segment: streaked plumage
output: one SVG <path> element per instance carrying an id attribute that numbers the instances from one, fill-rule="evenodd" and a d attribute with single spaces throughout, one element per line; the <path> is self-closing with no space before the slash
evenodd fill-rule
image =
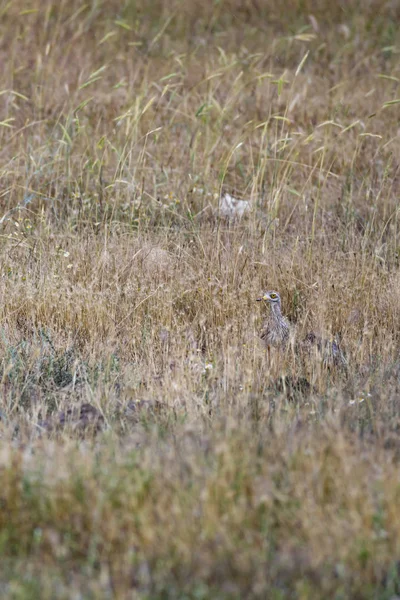
<path id="1" fill-rule="evenodd" d="M 282 315 L 281 308 L 281 301 L 279 293 L 275 291 L 268 291 L 261 297 L 256 300 L 259 301 L 264 301 L 269 303 L 271 311 L 269 316 L 265 321 L 260 336 L 268 350 L 271 347 L 285 349 L 289 340 L 290 334 L 290 325 L 288 320 Z"/>
<path id="2" fill-rule="evenodd" d="M 291 337 L 294 338 L 294 331 L 288 320 L 282 315 L 281 306 L 281 301 L 279 293 L 275 291 L 268 291 L 256 300 L 267 302 L 270 306 L 270 313 L 263 325 L 260 336 L 269 353 L 271 347 L 285 350 Z M 300 342 L 292 345 L 298 353 L 304 351 L 309 354 L 313 353 L 315 357 L 322 361 L 324 366 L 328 368 L 332 366 L 344 368 L 347 368 L 347 361 L 343 352 L 337 340 L 330 341 L 319 336 L 311 332 Z"/>
<path id="3" fill-rule="evenodd" d="M 303 349 L 310 353 L 312 351 L 320 357 L 326 367 L 334 366 L 341 367 L 347 367 L 347 361 L 341 348 L 337 340 L 331 341 L 325 339 L 312 332 L 306 336 L 301 345 Z"/>

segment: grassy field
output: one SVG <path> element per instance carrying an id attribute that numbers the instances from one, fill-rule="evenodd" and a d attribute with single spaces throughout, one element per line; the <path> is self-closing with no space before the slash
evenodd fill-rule
<path id="1" fill-rule="evenodd" d="M 140 600 L 347 599 L 393 600 L 400 596 L 400 88 L 400 4 L 381 0 L 334 2 L 326 0 L 186 0 L 90 0 L 0 1 L 0 596 L 17 600 L 131 598 Z M 267 310 L 255 299 L 267 289 L 277 289 L 299 339 L 311 331 L 341 343 L 349 367 L 326 366 L 317 352 L 274 352 L 269 361 L 258 335 Z M 243 218 L 228 218 L 218 206 L 225 193 L 248 202 Z"/>

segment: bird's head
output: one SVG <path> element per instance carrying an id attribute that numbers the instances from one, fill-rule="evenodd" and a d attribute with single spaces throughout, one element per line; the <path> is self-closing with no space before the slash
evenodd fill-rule
<path id="1" fill-rule="evenodd" d="M 280 305 L 281 300 L 280 297 L 279 293 L 275 291 L 270 291 L 266 292 L 260 297 L 256 299 L 258 301 L 262 301 L 267 302 L 271 304 L 276 304 Z"/>

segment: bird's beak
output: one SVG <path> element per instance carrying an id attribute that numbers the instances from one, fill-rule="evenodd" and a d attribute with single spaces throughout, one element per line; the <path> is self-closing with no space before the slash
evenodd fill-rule
<path id="1" fill-rule="evenodd" d="M 260 297 L 255 300 L 258 302 L 259 302 L 263 300 L 263 297 Z"/>

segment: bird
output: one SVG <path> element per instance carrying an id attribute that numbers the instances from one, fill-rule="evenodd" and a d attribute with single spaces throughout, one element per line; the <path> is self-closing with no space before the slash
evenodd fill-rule
<path id="1" fill-rule="evenodd" d="M 290 336 L 291 326 L 287 318 L 282 315 L 281 306 L 281 299 L 279 293 L 273 290 L 264 293 L 261 297 L 257 298 L 258 302 L 264 302 L 270 304 L 270 315 L 265 321 L 260 336 L 267 349 L 269 355 L 271 347 L 279 349 L 286 349 Z"/>
<path id="2" fill-rule="evenodd" d="M 270 315 L 264 323 L 261 331 L 260 336 L 266 347 L 269 355 L 271 347 L 284 350 L 287 348 L 289 340 L 294 338 L 295 330 L 286 317 L 282 316 L 281 301 L 279 293 L 273 290 L 264 293 L 261 297 L 257 298 L 259 302 L 264 301 L 270 305 Z M 329 341 L 310 331 L 301 342 L 294 345 L 296 352 L 306 351 L 309 355 L 313 349 L 315 355 L 322 359 L 323 364 L 328 368 L 332 366 L 341 367 L 347 367 L 347 360 L 337 340 Z"/>
<path id="3" fill-rule="evenodd" d="M 313 332 L 309 332 L 305 337 L 301 344 L 303 350 L 311 354 L 312 350 L 316 356 L 322 359 L 324 366 L 328 368 L 332 366 L 338 367 L 347 368 L 348 364 L 347 360 L 341 348 L 337 339 L 330 341 L 323 338 L 317 335 Z"/>

